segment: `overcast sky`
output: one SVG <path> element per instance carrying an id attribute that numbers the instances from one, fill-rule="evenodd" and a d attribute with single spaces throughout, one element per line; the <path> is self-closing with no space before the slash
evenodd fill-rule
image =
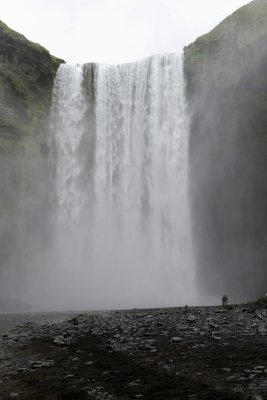
<path id="1" fill-rule="evenodd" d="M 117 63 L 134 61 L 152 54 L 174 52 L 180 52 L 184 46 L 195 40 L 200 35 L 206 33 L 227 16 L 243 5 L 251 2 L 247 0 L 0 0 L 0 19 L 13 29 L 23 34 L 29 39 L 46 47 L 52 54 L 62 58 L 69 62 L 94 62 Z"/>

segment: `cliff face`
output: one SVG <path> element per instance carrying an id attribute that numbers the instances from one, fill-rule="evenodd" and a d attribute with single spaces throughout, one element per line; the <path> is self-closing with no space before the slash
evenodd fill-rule
<path id="1" fill-rule="evenodd" d="M 19 270 L 21 260 L 17 253 L 19 251 L 21 256 L 25 238 L 31 236 L 32 228 L 41 221 L 43 195 L 46 188 L 44 184 L 45 169 L 47 124 L 52 95 L 53 81 L 58 67 L 63 61 L 51 56 L 43 47 L 29 41 L 23 36 L 10 29 L 0 21 L 0 167 L 1 171 L 0 182 L 0 308 L 19 308 L 15 293 L 22 282 L 18 280 L 17 287 L 13 285 L 13 294 L 11 299 L 7 296 L 15 276 L 12 271 Z"/>
<path id="2" fill-rule="evenodd" d="M 190 134 L 190 182 L 196 255 L 200 282 L 205 290 L 216 294 L 229 293 L 232 300 L 248 299 L 259 295 L 266 289 L 267 281 L 267 117 L 267 0 L 255 0 L 234 13 L 208 34 L 201 37 L 185 49 L 185 73 L 187 81 L 187 95 L 191 117 Z"/>
<path id="3" fill-rule="evenodd" d="M 62 60 L 52 57 L 47 50 L 37 44 L 30 42 L 23 36 L 8 28 L 5 24 L 0 21 L 0 85 L 1 89 L 0 94 L 0 148 L 14 147 L 14 141 L 25 144 L 24 140 L 26 135 L 31 135 L 36 136 L 44 122 L 50 104 L 53 85 L 53 81 L 56 71 Z"/>

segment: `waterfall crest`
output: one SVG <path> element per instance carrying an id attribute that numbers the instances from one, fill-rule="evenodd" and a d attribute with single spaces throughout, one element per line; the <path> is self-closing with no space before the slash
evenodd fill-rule
<path id="1" fill-rule="evenodd" d="M 61 286 L 69 287 L 69 297 L 73 303 L 86 308 L 150 306 L 184 304 L 193 300 L 192 286 L 193 264 L 192 264 L 187 182 L 188 168 L 188 134 L 185 107 L 182 57 L 174 54 L 151 57 L 139 62 L 114 66 L 101 64 L 71 65 L 60 65 L 55 82 L 51 120 L 51 136 L 50 144 L 54 162 L 56 204 L 55 209 L 55 263 L 61 270 Z"/>

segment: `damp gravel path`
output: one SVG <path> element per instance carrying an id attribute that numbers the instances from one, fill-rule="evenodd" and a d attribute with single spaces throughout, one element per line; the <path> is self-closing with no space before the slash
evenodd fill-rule
<path id="1" fill-rule="evenodd" d="M 220 399 L 243 400 L 250 399 L 261 400 L 267 398 L 267 308 L 257 308 L 253 305 L 241 305 L 227 308 L 215 307 L 180 308 L 122 311 L 91 314 L 81 314 L 69 320 L 59 323 L 43 325 L 29 324 L 21 325 L 1 339 L 0 388 L 0 399 L 43 400 L 117 399 L 121 400 L 136 399 L 204 399 L 213 400 Z"/>

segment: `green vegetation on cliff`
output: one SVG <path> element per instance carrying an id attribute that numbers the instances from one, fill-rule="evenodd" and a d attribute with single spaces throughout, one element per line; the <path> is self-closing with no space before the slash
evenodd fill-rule
<path id="1" fill-rule="evenodd" d="M 31 42 L 22 35 L 12 30 L 0 20 L 0 131 L 0 149 L 14 148 L 14 146 L 28 148 L 30 142 L 33 147 L 45 138 L 40 137 L 40 132 L 44 126 L 51 102 L 53 83 L 54 77 L 58 67 L 63 61 L 50 55 L 48 51 L 39 45 Z M 32 137 L 30 141 L 25 137 L 31 135 Z"/>

